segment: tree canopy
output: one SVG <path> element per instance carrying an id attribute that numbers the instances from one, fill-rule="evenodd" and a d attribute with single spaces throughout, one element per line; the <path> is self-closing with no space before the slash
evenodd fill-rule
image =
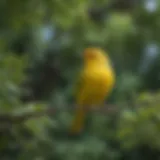
<path id="1" fill-rule="evenodd" d="M 141 1 L 133 0 L 50 0 L 42 0 L 0 0 L 0 67 L 0 105 L 1 109 L 0 116 L 0 159 L 21 160 L 49 160 L 53 159 L 60 160 L 83 160 L 97 160 L 101 159 L 118 160 L 144 160 L 159 159 L 160 143 L 160 119 L 159 115 L 160 109 L 159 77 L 160 61 L 159 47 L 160 39 L 160 2 L 157 0 L 145 0 Z M 74 114 L 74 97 L 73 90 L 76 78 L 81 68 L 82 56 L 83 50 L 89 46 L 95 46 L 103 48 L 110 55 L 116 74 L 116 84 L 112 93 L 107 102 L 112 105 L 111 109 L 100 112 L 92 112 L 88 117 L 88 121 L 89 125 L 86 124 L 85 132 L 77 138 L 71 137 L 67 134 L 70 123 Z"/>

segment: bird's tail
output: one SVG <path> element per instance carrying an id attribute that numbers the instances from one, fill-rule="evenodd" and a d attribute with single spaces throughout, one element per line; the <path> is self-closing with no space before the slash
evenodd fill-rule
<path id="1" fill-rule="evenodd" d="M 72 125 L 70 131 L 71 134 L 76 134 L 80 133 L 83 129 L 85 124 L 86 112 L 83 107 L 80 107 L 76 109 L 75 117 L 72 123 Z"/>

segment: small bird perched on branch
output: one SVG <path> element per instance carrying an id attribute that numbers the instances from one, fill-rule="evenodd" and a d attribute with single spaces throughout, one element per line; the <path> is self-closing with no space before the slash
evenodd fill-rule
<path id="1" fill-rule="evenodd" d="M 73 119 L 72 125 L 70 129 L 70 133 L 73 134 L 80 134 L 83 129 L 85 123 L 85 119 L 87 114 L 87 108 L 89 111 L 90 107 L 99 107 L 103 104 L 105 99 L 110 93 L 111 92 L 115 82 L 115 75 L 112 67 L 110 61 L 109 56 L 102 50 L 103 49 L 91 47 L 93 48 L 88 48 L 84 50 L 84 63 L 83 68 L 81 72 L 77 86 L 76 95 L 76 101 L 77 107 L 74 120 Z"/>

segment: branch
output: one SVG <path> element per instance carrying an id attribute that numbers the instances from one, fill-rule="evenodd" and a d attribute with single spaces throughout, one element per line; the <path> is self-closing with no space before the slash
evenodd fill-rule
<path id="1" fill-rule="evenodd" d="M 48 115 L 48 116 L 56 114 L 56 112 L 61 111 L 65 111 L 74 110 L 78 107 L 77 106 L 75 107 L 64 107 L 66 108 L 59 110 L 61 109 L 51 107 L 47 107 L 41 111 L 32 111 L 19 114 L 15 113 L 16 114 L 11 113 L 13 114 L 0 114 L 0 124 L 9 123 L 11 124 L 22 123 L 27 120 L 31 118 L 38 118 L 43 116 Z M 115 106 L 108 105 L 103 107 L 98 107 L 90 108 L 88 107 L 83 109 L 87 110 L 87 112 L 92 112 L 93 110 L 93 112 L 97 111 L 95 112 L 108 113 L 112 113 L 117 112 L 117 109 L 115 109 Z"/>

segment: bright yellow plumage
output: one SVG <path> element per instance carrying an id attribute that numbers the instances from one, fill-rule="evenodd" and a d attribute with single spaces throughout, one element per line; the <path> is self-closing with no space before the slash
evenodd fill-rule
<path id="1" fill-rule="evenodd" d="M 104 102 L 106 96 L 108 96 L 114 86 L 115 78 L 114 72 L 112 66 L 111 66 L 109 58 L 104 51 L 98 48 L 87 48 L 84 52 L 84 64 L 79 82 L 77 88 L 78 86 L 76 98 L 76 103 L 78 106 L 77 110 L 76 108 L 75 118 L 72 125 L 71 129 L 71 133 L 80 133 L 83 128 L 86 114 L 87 112 L 86 107 L 99 106 Z"/>

